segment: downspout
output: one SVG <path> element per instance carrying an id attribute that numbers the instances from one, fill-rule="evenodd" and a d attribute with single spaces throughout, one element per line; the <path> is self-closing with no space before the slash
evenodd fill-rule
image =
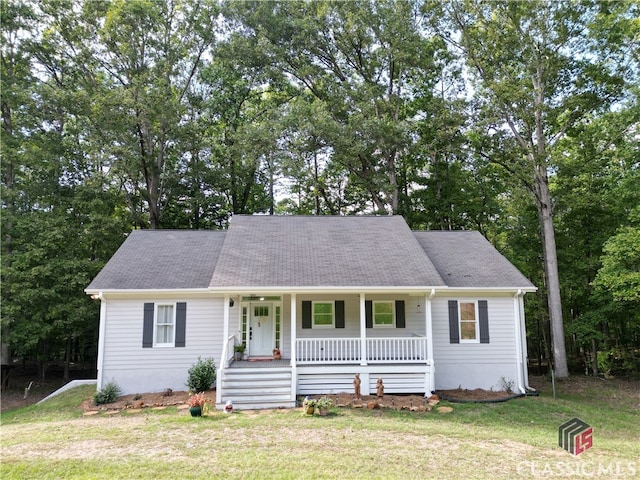
<path id="1" fill-rule="evenodd" d="M 97 391 L 101 390 L 103 386 L 103 370 L 105 342 L 106 323 L 107 307 L 107 303 L 102 291 L 94 298 L 101 300 L 100 310 L 99 333 L 97 364 Z"/>
<path id="2" fill-rule="evenodd" d="M 524 294 L 520 288 L 514 296 L 514 314 L 515 328 L 516 346 L 517 368 L 517 385 L 520 393 L 525 394 L 526 392 L 523 375 L 523 352 L 521 323 L 520 300 Z"/>
<path id="3" fill-rule="evenodd" d="M 425 301 L 426 325 L 427 347 L 427 362 L 430 368 L 429 371 L 428 386 L 426 396 L 428 396 L 435 391 L 435 370 L 433 350 L 432 318 L 432 314 L 431 301 L 436 292 L 435 289 L 431 289 L 429 296 L 426 296 Z"/>
<path id="4" fill-rule="evenodd" d="M 525 317 L 524 306 L 524 296 L 526 292 L 523 292 L 519 299 L 520 320 L 521 330 L 521 339 L 522 351 L 524 356 L 523 361 L 523 374 L 524 380 L 523 385 L 526 390 L 528 394 L 535 390 L 529 386 L 528 373 L 528 353 L 526 333 Z"/>

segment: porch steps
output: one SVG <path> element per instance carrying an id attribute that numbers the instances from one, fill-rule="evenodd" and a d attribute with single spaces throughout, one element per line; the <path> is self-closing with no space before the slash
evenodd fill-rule
<path id="1" fill-rule="evenodd" d="M 288 366 L 280 368 L 229 368 L 225 370 L 222 382 L 222 403 L 217 408 L 223 408 L 227 401 L 231 401 L 234 408 L 239 410 L 277 408 L 290 408 L 295 407 L 295 400 L 291 400 L 291 370 Z"/>

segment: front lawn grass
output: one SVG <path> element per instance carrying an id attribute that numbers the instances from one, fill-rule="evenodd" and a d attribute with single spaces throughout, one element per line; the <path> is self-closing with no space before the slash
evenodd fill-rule
<path id="1" fill-rule="evenodd" d="M 640 476 L 640 399 L 632 388 L 621 393 L 605 384 L 601 388 L 574 393 L 570 387 L 560 384 L 558 398 L 554 401 L 546 384 L 539 397 L 528 397 L 495 404 L 443 404 L 454 408 L 451 414 L 400 411 L 333 408 L 329 417 L 306 417 L 300 409 L 234 413 L 230 415 L 213 411 L 205 418 L 191 418 L 188 413 L 172 407 L 165 410 L 84 417 L 78 405 L 93 394 L 93 387 L 79 387 L 42 404 L 2 413 L 2 449 L 1 478 L 171 479 L 228 478 L 234 479 L 401 478 L 469 479 L 597 477 L 636 478 Z M 576 416 L 594 427 L 594 446 L 577 458 L 557 446 L 557 426 Z"/>

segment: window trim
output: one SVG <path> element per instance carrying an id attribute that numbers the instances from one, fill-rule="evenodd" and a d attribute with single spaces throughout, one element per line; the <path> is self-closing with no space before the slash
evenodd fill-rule
<path id="1" fill-rule="evenodd" d="M 321 300 L 316 301 L 314 300 L 311 304 L 311 312 L 312 328 L 325 329 L 335 328 L 335 318 L 336 314 L 335 301 L 319 301 Z M 330 304 L 332 311 L 332 320 L 331 324 L 316 324 L 315 309 L 315 304 Z"/>
<path id="2" fill-rule="evenodd" d="M 458 325 L 459 343 L 480 343 L 480 326 L 479 309 L 478 300 L 468 300 L 458 300 Z M 471 321 L 462 319 L 462 303 L 467 304 L 474 304 L 474 318 L 475 330 L 475 338 L 471 339 L 467 339 L 463 338 L 463 331 L 462 326 L 463 322 L 466 323 L 471 323 Z"/>
<path id="3" fill-rule="evenodd" d="M 175 302 L 172 303 L 169 302 L 165 303 L 155 303 L 154 308 L 153 331 L 153 347 L 164 348 L 175 347 L 176 336 L 177 320 L 177 303 Z M 171 338 L 170 342 L 164 343 L 158 343 L 157 338 L 158 326 L 158 322 L 159 318 L 158 311 L 160 307 L 172 307 L 172 331 Z"/>
<path id="4" fill-rule="evenodd" d="M 379 328 L 383 329 L 396 328 L 396 306 L 394 300 L 372 300 L 372 328 Z M 391 308 L 392 322 L 391 324 L 376 324 L 376 304 L 391 304 Z"/>

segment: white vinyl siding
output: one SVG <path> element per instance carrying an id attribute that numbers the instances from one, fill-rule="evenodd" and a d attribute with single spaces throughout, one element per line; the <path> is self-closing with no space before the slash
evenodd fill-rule
<path id="1" fill-rule="evenodd" d="M 360 336 L 360 304 L 358 295 L 322 295 L 303 297 L 298 294 L 297 309 L 298 314 L 297 325 L 297 338 L 319 338 L 332 337 L 339 338 Z M 426 329 L 425 296 L 413 296 L 397 294 L 374 294 L 365 296 L 367 300 L 378 301 L 405 300 L 405 329 L 387 328 L 366 328 L 366 334 L 367 338 L 385 337 L 426 336 Z M 344 301 L 345 312 L 345 328 L 336 329 L 318 328 L 302 329 L 302 302 L 306 300 L 324 302 Z M 288 321 L 290 313 L 289 296 L 283 296 L 284 331 L 288 339 L 288 332 L 289 328 Z"/>
<path id="2" fill-rule="evenodd" d="M 491 336 L 490 343 L 464 342 L 457 344 L 450 344 L 448 300 L 457 300 L 459 304 L 464 302 L 475 303 L 477 309 L 477 297 L 437 297 L 432 300 L 433 340 L 436 389 L 455 389 L 461 385 L 465 388 L 499 389 L 501 377 L 510 380 L 517 380 L 517 363 L 515 329 L 515 317 L 512 296 L 482 296 L 487 300 L 489 328 Z"/>
<path id="3" fill-rule="evenodd" d="M 146 392 L 159 392 L 170 388 L 176 391 L 186 390 L 187 371 L 197 360 L 198 356 L 205 358 L 213 357 L 218 370 L 222 350 L 223 328 L 223 298 L 181 298 L 161 299 L 148 298 L 143 300 L 115 299 L 107 299 L 103 369 L 102 376 L 104 383 L 113 380 L 122 388 L 124 394 Z M 143 327 L 143 303 L 154 302 L 159 305 L 175 304 L 183 301 L 187 303 L 186 344 L 185 348 L 143 348 L 141 342 Z M 231 318 L 239 318 L 239 307 L 231 308 Z"/>

